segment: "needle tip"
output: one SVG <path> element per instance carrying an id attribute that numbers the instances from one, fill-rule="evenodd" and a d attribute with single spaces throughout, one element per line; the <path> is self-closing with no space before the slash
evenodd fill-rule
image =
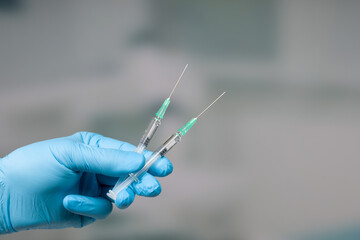
<path id="1" fill-rule="evenodd" d="M 183 70 L 177 81 L 174 86 L 168 98 L 170 99 L 176 88 L 182 77 L 186 70 L 188 66 L 188 65 L 187 63 Z"/>
<path id="2" fill-rule="evenodd" d="M 197 119 L 198 118 L 205 112 L 216 102 L 227 92 L 224 92 L 220 95 L 208 106 L 195 118 Z"/>

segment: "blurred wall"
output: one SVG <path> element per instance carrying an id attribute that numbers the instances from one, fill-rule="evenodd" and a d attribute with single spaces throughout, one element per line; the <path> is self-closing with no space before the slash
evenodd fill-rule
<path id="1" fill-rule="evenodd" d="M 173 1 L 156 0 L 144 1 L 84 1 L 7 0 L 0 2 L 0 152 L 2 156 L 21 146 L 37 141 L 71 134 L 81 130 L 92 131 L 136 144 L 151 116 L 169 92 L 185 64 L 189 62 L 189 68 L 175 94 L 163 125 L 150 147 L 154 149 L 171 133 L 223 91 L 227 91 L 224 99 L 213 107 L 168 157 L 174 162 L 174 174 L 160 181 L 164 190 L 159 197 L 152 199 L 138 197 L 127 211 L 115 209 L 109 218 L 82 229 L 36 230 L 1 236 L 5 239 L 237 239 L 289 239 L 314 236 L 349 230 L 353 239 L 360 239 L 360 194 L 357 188 L 359 182 L 360 90 L 360 29 L 360 2 L 353 0 L 303 0 Z"/>

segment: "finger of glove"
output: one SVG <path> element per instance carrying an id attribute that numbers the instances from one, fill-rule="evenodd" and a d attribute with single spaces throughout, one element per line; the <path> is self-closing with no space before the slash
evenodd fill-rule
<path id="1" fill-rule="evenodd" d="M 129 193 L 123 192 L 126 190 L 123 190 L 118 193 L 117 200 L 119 203 L 119 205 L 126 205 L 125 203 L 129 202 L 129 206 L 134 199 L 132 197 L 131 192 L 136 194 L 136 195 L 148 197 L 154 197 L 160 194 L 161 192 L 161 186 L 157 179 L 148 173 L 145 173 L 144 175 L 139 178 L 139 182 L 134 182 L 126 189 Z M 103 196 L 105 196 L 108 191 L 108 190 L 112 189 L 112 186 L 106 185 L 105 184 L 102 188 Z M 122 178 L 123 181 L 126 178 Z"/>
<path id="2" fill-rule="evenodd" d="M 112 206 L 111 202 L 101 197 L 90 197 L 79 195 L 67 195 L 63 200 L 63 204 L 66 209 L 71 212 L 77 214 L 84 216 L 89 217 L 96 219 L 102 219 L 106 217 L 110 214 L 112 210 Z"/>
<path id="3" fill-rule="evenodd" d="M 148 171 L 151 175 L 158 177 L 164 177 L 170 174 L 173 170 L 173 165 L 167 158 L 163 157 L 155 161 L 155 162 L 150 168 Z M 119 179 L 118 177 L 112 177 L 99 174 L 98 176 L 97 174 L 97 179 L 101 184 L 110 186 L 114 186 Z M 126 178 L 126 174 L 125 176 L 119 176 L 122 178 Z M 152 152 L 146 151 L 150 153 Z"/>
<path id="4" fill-rule="evenodd" d="M 135 146 L 129 143 L 120 141 L 112 138 L 106 137 L 96 133 L 86 132 L 80 132 L 74 135 L 80 137 L 83 143 L 87 144 L 91 146 L 94 146 L 102 148 L 106 148 L 117 149 L 125 151 L 135 151 Z M 170 161 L 166 157 L 162 157 L 153 164 L 148 171 L 151 174 L 158 177 L 163 177 L 169 175 L 173 170 L 173 166 Z M 144 149 L 143 154 L 146 158 L 150 156 L 153 152 Z M 115 181 L 112 185 L 113 185 L 117 182 Z"/>
<path id="5" fill-rule="evenodd" d="M 154 165 L 147 171 L 152 175 L 158 177 L 164 177 L 170 174 L 173 170 L 173 166 L 169 160 L 165 158 L 160 158 L 153 164 L 157 164 L 154 167 Z M 113 177 L 107 176 L 100 174 L 98 174 L 97 177 L 98 182 L 101 184 L 110 186 L 114 186 L 119 179 L 126 180 L 124 179 L 128 176 L 126 175 L 125 175 L 117 177 Z"/>
<path id="6" fill-rule="evenodd" d="M 98 182 L 103 185 L 111 186 L 111 187 L 115 185 L 116 183 L 120 178 L 123 179 L 123 177 L 112 177 L 99 174 L 98 173 L 97 178 Z"/>
<path id="7" fill-rule="evenodd" d="M 121 182 L 125 180 L 129 175 L 125 175 L 118 177 L 112 177 L 99 174 L 97 177 L 98 182 L 102 185 L 104 185 L 108 186 L 112 188 L 117 182 L 117 181 L 121 181 Z"/>
<path id="8" fill-rule="evenodd" d="M 119 192 L 115 200 L 115 205 L 120 209 L 125 209 L 129 207 L 131 205 L 135 198 L 135 194 L 131 185 L 129 187 Z M 103 186 L 102 187 L 102 191 L 101 196 L 104 196 L 102 197 L 107 198 L 107 194 L 112 188 L 112 187 L 105 185 Z"/>
<path id="9" fill-rule="evenodd" d="M 154 197 L 160 194 L 161 192 L 161 186 L 157 179 L 155 177 L 148 173 L 145 173 L 139 180 L 141 181 L 132 183 L 132 188 L 137 195 L 141 196 L 150 197 Z"/>
<path id="10" fill-rule="evenodd" d="M 115 201 L 115 205 L 119 208 L 121 209 L 125 209 L 129 207 L 133 202 L 135 198 L 135 194 L 130 188 L 126 188 L 118 193 Z"/>
<path id="11" fill-rule="evenodd" d="M 172 173 L 173 169 L 173 165 L 172 164 L 167 158 L 163 157 L 161 157 L 153 163 L 151 167 L 149 168 L 148 173 L 152 174 L 151 175 L 159 177 L 163 177 L 167 176 Z"/>
<path id="12" fill-rule="evenodd" d="M 50 150 L 55 158 L 58 161 L 73 171 L 90 172 L 111 176 L 119 176 L 140 170 L 144 166 L 145 160 L 143 155 L 133 152 L 95 147 L 76 142 L 68 142 L 60 145 L 50 146 Z"/>
<path id="13" fill-rule="evenodd" d="M 135 146 L 129 143 L 114 139 L 113 138 L 105 137 L 99 134 L 90 132 L 80 132 L 73 135 L 73 137 L 77 138 L 81 142 L 90 146 L 104 148 L 112 149 L 116 149 L 124 151 L 134 151 L 135 147 Z"/>
<path id="14" fill-rule="evenodd" d="M 148 173 L 149 173 L 154 176 L 160 177 L 164 177 L 172 173 L 173 169 L 173 166 L 171 162 L 165 157 L 161 157 L 153 163 L 151 167 L 149 168 Z M 151 156 L 152 152 L 145 149 L 144 149 L 143 153 L 146 159 Z"/>

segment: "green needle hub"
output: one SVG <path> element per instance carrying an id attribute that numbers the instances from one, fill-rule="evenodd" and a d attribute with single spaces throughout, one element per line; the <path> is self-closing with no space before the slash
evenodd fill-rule
<path id="1" fill-rule="evenodd" d="M 161 119 L 163 119 L 165 113 L 170 103 L 170 98 L 167 98 L 163 103 L 162 105 L 156 114 L 156 116 L 160 118 Z"/>
<path id="2" fill-rule="evenodd" d="M 197 119 L 198 118 L 193 118 L 188 122 L 187 122 L 184 126 L 177 131 L 183 136 L 189 131 L 192 126 L 196 123 Z"/>

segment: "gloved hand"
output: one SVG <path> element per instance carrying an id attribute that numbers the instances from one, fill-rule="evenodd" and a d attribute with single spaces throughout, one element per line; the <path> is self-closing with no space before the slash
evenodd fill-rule
<path id="1" fill-rule="evenodd" d="M 119 177 L 123 177 L 144 167 L 145 159 L 143 155 L 133 152 L 135 148 L 133 145 L 93 133 L 81 132 L 68 137 L 54 139 L 35 143 L 16 150 L 0 160 L 0 233 L 4 233 L 36 228 L 52 228 L 81 227 L 93 222 L 97 219 L 105 218 L 112 210 L 112 204 L 106 197 L 106 193 L 116 182 Z M 165 176 L 171 173 L 173 168 L 169 160 L 165 158 L 160 158 L 141 179 L 140 183 L 134 183 L 128 188 L 118 194 L 115 203 L 118 208 L 126 208 L 133 202 L 135 194 L 150 197 L 158 195 L 161 191 L 160 183 L 153 176 Z M 146 152 L 145 156 L 151 153 Z"/>

